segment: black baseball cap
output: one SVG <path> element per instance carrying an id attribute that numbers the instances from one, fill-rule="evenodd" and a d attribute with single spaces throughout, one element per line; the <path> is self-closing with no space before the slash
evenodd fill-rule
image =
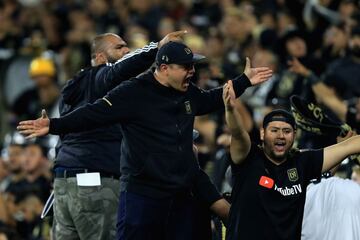
<path id="1" fill-rule="evenodd" d="M 178 64 L 180 65 L 193 64 L 205 58 L 205 56 L 197 54 L 194 54 L 190 48 L 184 44 L 180 42 L 176 42 L 170 41 L 162 46 L 158 51 L 156 57 L 156 63 L 158 66 L 162 64 Z"/>
<path id="2" fill-rule="evenodd" d="M 280 121 L 285 122 L 289 124 L 293 127 L 294 131 L 296 128 L 296 124 L 295 119 L 291 113 L 285 110 L 281 109 L 276 109 L 267 114 L 264 118 L 263 123 L 263 128 L 265 129 L 267 125 L 271 122 L 276 121 Z"/>

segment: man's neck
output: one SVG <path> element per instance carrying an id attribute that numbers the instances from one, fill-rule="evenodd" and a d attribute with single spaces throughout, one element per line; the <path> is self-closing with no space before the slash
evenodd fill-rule
<path id="1" fill-rule="evenodd" d="M 280 161 L 273 160 L 269 155 L 268 156 L 264 150 L 264 153 L 268 160 L 275 164 L 276 165 L 281 165 L 283 163 L 288 159 L 286 158 L 285 158 Z"/>
<path id="2" fill-rule="evenodd" d="M 170 87 L 165 77 L 161 75 L 161 73 L 156 69 L 154 73 L 154 77 L 156 80 L 157 81 L 162 85 L 166 87 Z"/>

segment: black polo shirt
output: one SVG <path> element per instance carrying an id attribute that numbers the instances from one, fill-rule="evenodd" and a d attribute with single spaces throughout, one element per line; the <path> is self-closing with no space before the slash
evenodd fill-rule
<path id="1" fill-rule="evenodd" d="M 262 149 L 256 145 L 252 145 L 249 155 L 241 165 L 232 165 L 232 169 L 234 178 L 234 184 L 232 194 L 232 204 L 230 212 L 230 218 L 227 236 L 227 240 L 249 239 L 274 240 L 292 240 L 301 238 L 301 227 L 306 194 L 306 188 L 310 180 L 320 176 L 323 162 L 323 150 L 309 150 L 295 151 L 289 156 L 287 161 L 279 165 L 273 164 L 264 154 Z"/>

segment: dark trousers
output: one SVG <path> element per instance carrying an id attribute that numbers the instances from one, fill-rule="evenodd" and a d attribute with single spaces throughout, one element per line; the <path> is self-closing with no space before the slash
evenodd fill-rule
<path id="1" fill-rule="evenodd" d="M 118 210 L 117 235 L 117 240 L 191 240 L 193 233 L 192 211 L 194 206 L 192 197 L 189 195 L 179 195 L 167 198 L 157 199 L 126 191 L 121 193 L 120 204 Z"/>

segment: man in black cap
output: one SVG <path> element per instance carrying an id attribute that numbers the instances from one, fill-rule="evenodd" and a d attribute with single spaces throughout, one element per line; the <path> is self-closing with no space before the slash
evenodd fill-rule
<path id="1" fill-rule="evenodd" d="M 195 116 L 209 113 L 223 107 L 222 88 L 206 91 L 198 88 L 189 81 L 195 73 L 194 64 L 205 57 L 193 53 L 187 46 L 179 42 L 169 42 L 160 48 L 156 57 L 156 70 L 151 70 L 136 78 L 125 82 L 94 103 L 80 108 L 73 112 L 58 119 L 39 119 L 20 123 L 19 129 L 31 137 L 42 135 L 49 133 L 56 134 L 82 131 L 110 124 L 121 123 L 123 138 L 121 156 L 121 196 L 118 217 L 118 239 L 190 239 L 192 229 L 190 200 L 191 190 L 199 172 L 199 167 L 193 152 L 192 130 Z M 251 68 L 248 58 L 244 73 L 233 80 L 236 96 L 240 96 L 247 87 L 266 81 L 271 76 L 272 71 L 266 67 L 260 68 Z"/>
<path id="2" fill-rule="evenodd" d="M 261 146 L 251 144 L 248 133 L 244 130 L 240 115 L 233 110 L 235 95 L 231 81 L 224 86 L 223 97 L 226 109 L 226 121 L 232 133 L 230 152 L 232 160 L 232 170 L 234 183 L 232 194 L 232 204 L 228 223 L 227 240 L 248 239 L 263 239 L 284 240 L 301 238 L 301 229 L 306 193 L 306 188 L 310 180 L 321 176 L 321 173 L 328 171 L 348 156 L 360 152 L 360 136 L 353 136 L 354 133 L 350 131 L 346 137 L 346 141 L 318 150 L 297 150 L 292 148 L 295 139 L 296 125 L 293 116 L 285 110 L 275 110 L 264 116 L 263 127 L 259 136 L 263 142 Z"/>

